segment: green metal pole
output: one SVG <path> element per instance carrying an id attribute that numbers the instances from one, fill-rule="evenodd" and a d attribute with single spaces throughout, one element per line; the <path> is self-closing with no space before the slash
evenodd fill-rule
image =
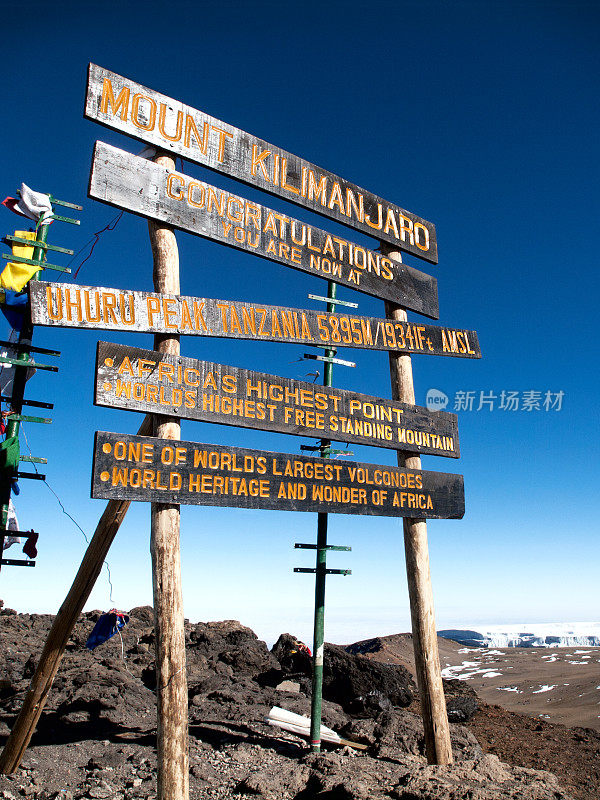
<path id="1" fill-rule="evenodd" d="M 324 642 L 324 623 L 326 568 L 328 521 L 328 513 L 318 513 L 315 588 L 314 630 L 313 643 L 313 662 L 310 741 L 312 751 L 319 752 L 321 748 L 321 726 Z M 323 385 L 328 387 L 332 385 L 332 363 L 327 360 L 324 364 L 324 374 Z M 328 298 L 334 300 L 336 296 L 337 284 L 332 281 L 328 281 Z M 321 457 L 328 457 L 331 441 L 322 440 L 321 447 Z M 335 311 L 335 304 L 327 303 L 327 310 L 330 314 Z M 327 349 L 325 353 L 327 357 L 332 358 L 336 351 Z"/>
<path id="2" fill-rule="evenodd" d="M 22 411 L 26 380 L 27 369 L 15 366 L 11 400 L 11 412 L 19 416 Z M 0 512 L 0 538 L 5 539 L 2 535 L 7 529 L 11 480 L 4 481 L 2 496 L 0 498 L 1 507 Z M 26 321 L 19 335 L 19 345 L 30 345 L 33 334 L 33 327 L 30 322 Z M 9 417 L 6 432 L 6 439 L 19 435 L 20 427 L 20 422 Z M 36 237 L 37 242 L 45 243 L 47 238 L 49 225 L 38 225 Z M 30 354 L 27 348 L 19 349 L 15 359 L 23 362 L 25 368 Z M 33 260 L 40 261 L 45 260 L 45 250 L 41 247 L 34 247 Z M 41 271 L 37 271 L 32 278 L 38 280 Z"/>

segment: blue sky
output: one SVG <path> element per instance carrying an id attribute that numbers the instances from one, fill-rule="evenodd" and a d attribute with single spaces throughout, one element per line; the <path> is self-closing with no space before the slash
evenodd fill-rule
<path id="1" fill-rule="evenodd" d="M 404 261 L 439 278 L 440 323 L 478 330 L 484 358 L 480 361 L 416 356 L 412 361 L 419 405 L 431 387 L 446 392 L 452 409 L 457 391 L 488 392 L 564 391 L 561 411 L 472 410 L 458 412 L 462 459 L 423 458 L 423 468 L 465 474 L 467 512 L 463 520 L 428 523 L 438 627 L 464 627 L 481 622 L 597 620 L 598 530 L 596 503 L 598 478 L 597 259 L 598 8 L 593 2 L 269 3 L 103 4 L 101 15 L 84 4 L 33 4 L 27 16 L 16 2 L 5 7 L 4 22 L 14 46 L 14 58 L 5 59 L 2 192 L 12 196 L 21 183 L 83 205 L 80 228 L 55 223 L 48 241 L 77 250 L 116 215 L 113 209 L 86 198 L 93 143 L 99 139 L 136 154 L 140 143 L 83 119 L 87 63 L 91 61 L 180 100 L 306 158 L 436 223 L 440 261 L 436 267 L 407 255 Z M 311 555 L 295 551 L 292 543 L 315 540 L 316 515 L 182 507 L 182 550 L 185 612 L 192 619 L 237 618 L 271 641 L 285 629 L 311 639 L 313 578 L 292 573 L 293 566 L 310 566 Z M 37 374 L 28 386 L 28 397 L 55 402 L 52 426 L 24 426 L 33 454 L 48 456 L 47 481 L 90 536 L 105 505 L 88 497 L 94 430 L 135 432 L 141 416 L 92 406 L 95 335 L 92 331 L 38 329 L 34 343 L 62 350 L 59 375 Z M 330 555 L 330 566 L 352 568 L 352 577 L 328 579 L 326 638 L 348 641 L 409 629 L 401 522 L 395 519 L 330 516 L 330 543 L 352 545 L 353 552 Z M 36 570 L 4 568 L 0 574 L 0 598 L 20 611 L 57 612 L 86 548 L 83 539 L 43 483 L 22 481 L 17 506 L 21 525 L 41 532 Z M 179 242 L 182 294 L 316 308 L 306 295 L 325 293 L 325 282 L 181 232 Z M 148 505 L 134 503 L 110 553 L 113 603 L 104 571 L 87 607 L 128 607 L 151 602 Z M 151 290 L 152 264 L 145 221 L 126 213 L 113 233 L 105 233 L 77 279 L 83 284 Z M 302 346 L 182 338 L 182 354 L 302 379 L 315 363 L 299 361 Z M 303 438 L 185 422 L 182 438 L 297 453 Z M 357 369 L 334 368 L 334 385 L 389 398 L 387 355 L 346 350 Z M 368 246 L 376 242 L 238 183 L 235 191 Z M 359 303 L 359 314 L 383 315 L 383 301 L 341 288 L 339 296 Z M 394 464 L 394 452 L 353 445 L 355 460 Z M 235 184 L 186 161 L 185 171 L 222 187 Z M 150 335 L 108 334 L 103 338 L 151 348 Z M 20 220 L 2 208 L 2 234 L 13 232 Z"/>

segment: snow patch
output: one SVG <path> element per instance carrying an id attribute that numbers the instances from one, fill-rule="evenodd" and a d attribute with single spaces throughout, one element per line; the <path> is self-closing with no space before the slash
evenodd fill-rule
<path id="1" fill-rule="evenodd" d="M 469 680 L 476 675 L 488 678 L 499 676 L 503 674 L 489 667 L 482 667 L 480 662 L 472 661 L 463 661 L 461 665 L 447 666 L 441 671 L 441 677 L 449 679 Z"/>
<path id="2" fill-rule="evenodd" d="M 532 692 L 532 694 L 541 693 L 553 690 L 558 685 L 540 685 L 539 689 Z"/>

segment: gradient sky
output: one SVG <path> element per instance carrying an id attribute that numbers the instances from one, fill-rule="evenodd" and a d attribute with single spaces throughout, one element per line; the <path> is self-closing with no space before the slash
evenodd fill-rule
<path id="1" fill-rule="evenodd" d="M 2 19 L 12 47 L 3 64 L 2 193 L 13 196 L 20 183 L 82 205 L 81 227 L 53 224 L 48 241 L 77 250 L 117 212 L 86 197 L 93 144 L 98 139 L 137 154 L 140 143 L 82 118 L 87 66 L 91 61 L 180 100 L 306 158 L 436 223 L 440 260 L 436 267 L 407 255 L 404 262 L 438 277 L 441 324 L 477 329 L 484 357 L 481 361 L 415 356 L 413 363 L 418 405 L 433 387 L 453 398 L 461 391 L 487 392 L 564 391 L 561 411 L 459 411 L 461 460 L 424 457 L 423 468 L 465 474 L 467 512 L 464 519 L 428 523 L 438 628 L 516 621 L 598 620 L 598 331 L 598 5 L 591 2 L 394 2 L 200 3 L 102 4 L 101 10 L 79 3 L 6 5 Z M 316 514 L 182 507 L 182 550 L 185 612 L 193 620 L 237 618 L 271 642 L 284 630 L 311 640 L 314 578 L 292 573 L 293 566 L 311 566 L 311 553 L 294 551 L 293 542 L 315 541 Z M 47 478 L 66 509 L 91 537 L 105 502 L 89 499 L 93 431 L 136 432 L 141 415 L 92 406 L 95 343 L 100 338 L 151 348 L 151 336 L 39 328 L 34 343 L 63 351 L 58 375 L 36 374 L 26 395 L 55 403 L 52 426 L 23 426 L 33 453 L 48 457 Z M 352 553 L 332 553 L 329 566 L 351 568 L 353 576 L 328 578 L 326 638 L 343 643 L 410 628 L 400 519 L 331 515 L 329 542 L 353 546 Z M 4 568 L 0 575 L 0 598 L 19 611 L 57 612 L 86 548 L 84 539 L 43 483 L 22 481 L 17 506 L 21 526 L 41 532 L 36 569 Z M 182 294 L 316 308 L 306 295 L 326 292 L 324 281 L 187 234 L 179 233 Z M 113 596 L 104 570 L 87 608 L 126 608 L 151 602 L 148 503 L 134 503 L 109 554 Z M 113 232 L 105 233 L 77 279 L 80 283 L 143 290 L 152 289 L 152 264 L 146 221 L 126 213 Z M 303 346 L 181 338 L 182 354 L 300 379 L 314 370 L 314 362 L 300 362 Z M 304 439 L 188 421 L 182 428 L 182 439 L 296 453 Z M 387 354 L 345 349 L 358 368 L 334 367 L 334 385 L 383 397 L 390 397 Z M 235 191 L 370 247 L 375 241 L 237 183 Z M 339 296 L 359 303 L 359 314 L 383 316 L 383 301 L 341 287 Z M 394 464 L 395 452 L 352 445 L 354 460 Z M 185 172 L 225 188 L 235 184 L 186 161 Z M 2 235 L 13 232 L 21 220 L 0 208 Z"/>

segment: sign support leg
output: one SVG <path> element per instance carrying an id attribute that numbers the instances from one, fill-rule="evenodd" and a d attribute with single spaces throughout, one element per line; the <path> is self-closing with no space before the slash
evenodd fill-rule
<path id="1" fill-rule="evenodd" d="M 188 721 L 188 704 L 183 604 L 181 581 L 180 542 L 180 506 L 176 504 L 151 503 L 151 546 L 155 626 L 155 639 L 157 698 L 157 792 L 158 800 L 189 800 Z M 155 292 L 178 295 L 180 291 L 178 251 L 174 231 L 170 228 L 149 220 L 149 233 L 154 262 L 153 277 Z M 180 440 L 180 420 L 155 415 L 153 435 L 161 439 Z M 179 336 L 155 335 L 154 350 L 179 356 Z M 169 156 L 159 155 L 154 161 L 171 170 L 175 170 L 175 160 Z"/>
<path id="2" fill-rule="evenodd" d="M 94 586 L 110 547 L 130 505 L 129 501 L 111 500 L 107 504 L 85 553 L 74 581 L 52 625 L 20 711 L 0 757 L 0 774 L 12 774 L 18 769 L 44 708 L 56 674 L 65 651 L 66 645 L 81 612 Z M 151 418 L 146 416 L 137 435 L 151 435 Z"/>
<path id="3" fill-rule="evenodd" d="M 319 752 L 321 748 L 321 726 L 323 671 L 324 645 L 324 621 L 326 570 L 328 519 L 328 513 L 318 513 L 317 545 L 316 558 L 315 589 L 314 629 L 313 646 L 313 665 L 311 707 L 311 722 L 310 739 L 312 751 Z M 327 360 L 324 364 L 324 373 L 323 386 L 332 386 L 332 362 Z M 328 281 L 328 298 L 335 299 L 337 286 L 333 281 Z M 327 457 L 331 443 L 326 440 L 322 440 L 321 447 L 321 457 Z M 335 357 L 335 350 L 325 350 L 326 357 L 331 358 Z M 334 303 L 327 303 L 328 314 L 335 311 Z"/>
<path id="4" fill-rule="evenodd" d="M 449 726 L 440 668 L 433 596 L 430 574 L 426 521 L 406 518 L 403 522 L 406 563 L 417 682 L 421 700 L 427 760 L 431 764 L 445 765 L 453 762 Z M 411 359 L 409 355 L 399 355 L 389 352 L 390 372 L 393 399 L 414 405 L 415 399 Z M 421 457 L 397 451 L 398 467 L 421 470 Z M 404 309 L 386 300 L 386 317 L 393 320 L 406 321 L 407 315 Z M 390 259 L 401 262 L 401 254 L 385 243 L 381 243 L 381 251 Z"/>

